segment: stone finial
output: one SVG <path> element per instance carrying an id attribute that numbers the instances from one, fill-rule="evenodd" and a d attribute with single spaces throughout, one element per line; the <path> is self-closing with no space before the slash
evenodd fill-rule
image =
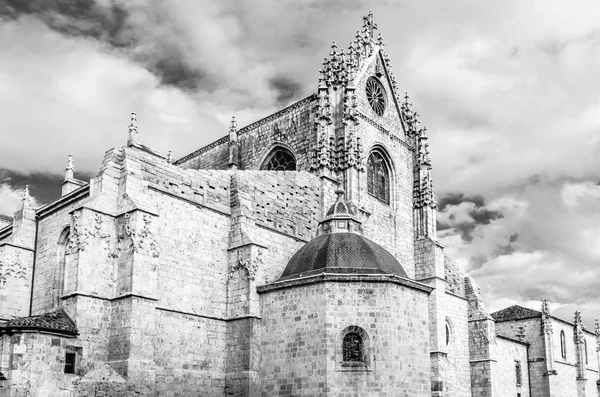
<path id="1" fill-rule="evenodd" d="M 67 163 L 65 169 L 65 180 L 68 180 L 73 179 L 75 170 L 74 167 L 73 157 L 70 153 L 68 156 Z"/>
<path id="2" fill-rule="evenodd" d="M 380 47 L 383 47 L 384 46 L 384 42 L 383 37 L 381 33 L 378 34 L 377 42 Z"/>
<path id="3" fill-rule="evenodd" d="M 340 188 L 338 189 L 336 189 L 335 193 L 337 196 L 336 202 L 339 202 L 344 201 L 345 191 L 344 189 Z"/>
<path id="4" fill-rule="evenodd" d="M 138 130 L 136 113 L 132 111 L 131 115 L 131 119 L 128 128 L 129 135 L 128 140 L 128 145 L 130 145 L 135 142 L 137 141 L 138 134 Z"/>
<path id="5" fill-rule="evenodd" d="M 167 156 L 167 162 L 171 164 L 174 160 L 173 155 L 171 150 L 169 150 Z"/>
<path id="6" fill-rule="evenodd" d="M 332 56 L 337 55 L 337 51 L 338 45 L 337 47 L 337 43 L 335 40 L 332 42 L 331 49 L 332 49 L 330 55 Z"/>
<path id="7" fill-rule="evenodd" d="M 235 116 L 232 116 L 229 132 L 229 136 L 231 144 L 232 143 L 236 143 L 238 138 L 237 129 L 238 131 L 237 122 Z"/>
<path id="8" fill-rule="evenodd" d="M 374 35 L 374 31 L 378 28 L 374 21 L 374 17 L 373 12 L 369 11 L 368 15 L 363 17 L 363 29 L 365 29 L 369 34 L 372 39 Z"/>
<path id="9" fill-rule="evenodd" d="M 26 185 L 24 189 L 24 191 L 22 199 L 23 203 L 23 207 L 29 207 L 31 198 L 29 190 L 29 185 Z"/>

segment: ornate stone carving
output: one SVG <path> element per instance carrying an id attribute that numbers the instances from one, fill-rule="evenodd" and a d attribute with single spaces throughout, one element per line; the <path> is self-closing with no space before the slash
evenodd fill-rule
<path id="1" fill-rule="evenodd" d="M 83 226 L 80 214 L 79 212 L 73 212 L 72 217 L 72 223 L 71 234 L 70 232 L 66 253 L 67 255 L 76 253 L 80 251 L 85 251 L 86 248 L 89 242 L 88 241 L 90 233 L 87 229 Z"/>
<path id="2" fill-rule="evenodd" d="M 492 334 L 488 336 L 488 330 L 482 326 L 480 321 L 478 321 L 473 323 L 473 329 L 471 330 L 469 338 L 470 342 L 477 345 L 487 343 L 492 344 L 496 344 L 496 335 Z"/>
<path id="3" fill-rule="evenodd" d="M 110 235 L 103 232 L 103 220 L 101 215 L 97 213 L 94 216 L 94 222 L 92 228 L 85 227 L 81 218 L 81 215 L 77 212 L 72 213 L 72 220 L 73 226 L 69 238 L 66 253 L 67 255 L 81 251 L 85 251 L 90 242 L 90 238 L 96 238 L 104 242 L 104 250 L 108 251 L 108 256 L 111 257 L 110 248 Z"/>
<path id="4" fill-rule="evenodd" d="M 159 258 L 160 254 L 155 238 L 151 230 L 150 231 L 152 219 L 150 215 L 144 214 L 142 218 L 143 223 L 142 228 L 138 235 L 138 242 L 136 252 L 140 250 L 145 250 L 150 252 L 154 258 Z"/>
<path id="5" fill-rule="evenodd" d="M 26 268 L 22 265 L 19 251 L 17 252 L 13 260 L 9 260 L 8 258 L 0 258 L 0 287 L 3 287 L 7 282 L 12 281 L 19 279 L 27 279 Z"/>
<path id="6" fill-rule="evenodd" d="M 238 270 L 243 269 L 246 271 L 249 280 L 254 281 L 256 277 L 256 273 L 258 269 L 259 269 L 263 262 L 262 255 L 262 251 L 259 249 L 255 258 L 251 260 L 242 259 L 242 251 L 238 251 L 238 258 L 235 264 L 230 267 L 229 278 L 231 279 Z"/>

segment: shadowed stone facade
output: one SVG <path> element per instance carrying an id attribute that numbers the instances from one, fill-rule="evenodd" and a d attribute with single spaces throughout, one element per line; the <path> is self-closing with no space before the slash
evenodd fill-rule
<path id="1" fill-rule="evenodd" d="M 176 161 L 140 143 L 142 135 L 133 114 L 126 146 L 107 150 L 96 176 L 87 183 L 74 178 L 74 158 L 68 157 L 61 198 L 39 209 L 30 208 L 28 192 L 14 218 L 0 216 L 0 397 L 33 396 L 453 396 L 597 396 L 599 330 L 594 334 L 582 329 L 580 316 L 571 325 L 550 316 L 546 304 L 542 312 L 513 308 L 489 315 L 476 284 L 450 257 L 436 239 L 436 205 L 426 133 L 406 97 L 401 97 L 381 38 L 370 14 L 349 49 L 340 50 L 335 43 L 323 66 L 316 93 L 241 129 L 233 119 L 229 132 L 220 139 Z"/>

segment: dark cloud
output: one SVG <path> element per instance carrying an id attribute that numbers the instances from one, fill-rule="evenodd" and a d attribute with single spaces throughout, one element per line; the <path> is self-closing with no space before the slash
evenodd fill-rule
<path id="1" fill-rule="evenodd" d="M 467 213 L 472 220 L 467 221 L 457 220 L 455 213 L 449 213 L 447 222 L 438 219 L 437 225 L 439 230 L 453 229 L 460 234 L 462 239 L 466 242 L 471 242 L 473 238 L 473 231 L 480 225 L 489 225 L 492 221 L 503 217 L 503 213 L 496 211 L 485 209 L 485 201 L 483 197 L 478 195 L 470 196 L 466 196 L 462 193 L 450 193 L 438 199 L 438 208 L 441 213 L 447 212 L 463 203 L 471 203 L 474 205 L 468 209 Z"/>
<path id="2" fill-rule="evenodd" d="M 10 19 L 15 19 L 23 15 L 31 15 L 40 19 L 52 29 L 66 35 L 90 37 L 107 42 L 114 46 L 122 46 L 126 44 L 121 41 L 121 33 L 126 24 L 127 12 L 125 8 L 116 2 L 112 2 L 106 6 L 98 4 L 95 0 L 73 0 L 69 1 L 53 0 L 5 0 L 4 5 L 0 6 L 0 15 Z"/>
<path id="3" fill-rule="evenodd" d="M 24 189 L 25 185 L 29 185 L 30 189 L 30 194 L 42 205 L 47 204 L 61 197 L 61 184 L 64 179 L 63 175 L 44 173 L 36 173 L 26 174 L 7 169 L 0 169 L 0 184 L 7 184 L 14 190 L 20 190 Z M 87 181 L 93 176 L 90 174 L 85 174 L 77 173 L 76 178 Z"/>
<path id="4" fill-rule="evenodd" d="M 160 79 L 162 84 L 175 86 L 184 89 L 195 89 L 199 87 L 205 76 L 203 72 L 196 67 L 191 67 L 185 59 L 181 49 L 173 43 L 166 45 L 156 42 L 149 45 L 145 43 L 146 35 L 141 27 L 130 22 L 131 11 L 122 4 L 113 0 L 108 4 L 101 4 L 95 0 L 79 0 L 75 1 L 45 0 L 24 1 L 20 0 L 6 0 L 5 4 L 0 7 L 0 16 L 9 19 L 16 19 L 24 15 L 34 16 L 46 24 L 49 28 L 66 36 L 90 38 L 108 44 L 108 48 L 121 51 L 131 59 L 141 64 Z M 163 24 L 170 25 L 168 18 L 159 11 L 148 6 L 145 10 L 150 18 L 158 25 Z"/>
<path id="5" fill-rule="evenodd" d="M 281 105 L 287 104 L 290 100 L 298 97 L 302 89 L 301 84 L 290 78 L 286 76 L 278 75 L 270 79 L 270 83 L 271 87 L 277 91 L 277 103 Z"/>
<path id="6" fill-rule="evenodd" d="M 464 202 L 470 202 L 474 203 L 476 207 L 481 207 L 485 204 L 485 200 L 482 196 L 478 195 L 467 197 L 462 193 L 449 193 L 438 199 L 438 209 L 443 212 L 447 206 L 452 205 L 458 205 Z"/>

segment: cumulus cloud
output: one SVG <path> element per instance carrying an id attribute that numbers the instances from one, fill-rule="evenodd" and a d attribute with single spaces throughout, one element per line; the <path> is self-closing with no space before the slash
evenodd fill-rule
<path id="1" fill-rule="evenodd" d="M 77 170 L 89 177 L 96 171 L 105 150 L 125 144 L 129 112 L 137 111 L 142 142 L 165 152 L 170 149 L 179 157 L 226 134 L 230 116 L 236 114 L 241 127 L 315 91 L 320 64 L 334 38 L 342 45 L 352 39 L 365 13 L 372 7 L 401 90 L 410 92 L 417 111 L 430 132 L 434 179 L 439 196 L 439 239 L 464 267 L 477 275 L 489 302 L 535 301 L 544 297 L 554 299 L 557 307 L 576 302 L 584 306 L 600 296 L 587 281 L 600 257 L 599 225 L 600 137 L 600 95 L 591 81 L 600 80 L 600 32 L 597 27 L 600 3 L 592 0 L 576 0 L 568 3 L 557 0 L 507 1 L 496 4 L 457 0 L 450 5 L 439 1 L 402 2 L 345 0 L 311 1 L 162 1 L 88 0 L 79 2 L 7 0 L 0 5 L 0 85 L 3 120 L 0 166 L 17 178 L 33 178 L 41 172 L 60 178 L 67 154 L 73 153 Z M 41 203 L 57 192 L 39 182 L 46 193 L 36 196 Z M 535 282 L 537 273 L 544 273 L 544 288 Z M 4 183 L 12 191 L 23 186 Z M 503 276 L 502 269 L 512 270 Z"/>

